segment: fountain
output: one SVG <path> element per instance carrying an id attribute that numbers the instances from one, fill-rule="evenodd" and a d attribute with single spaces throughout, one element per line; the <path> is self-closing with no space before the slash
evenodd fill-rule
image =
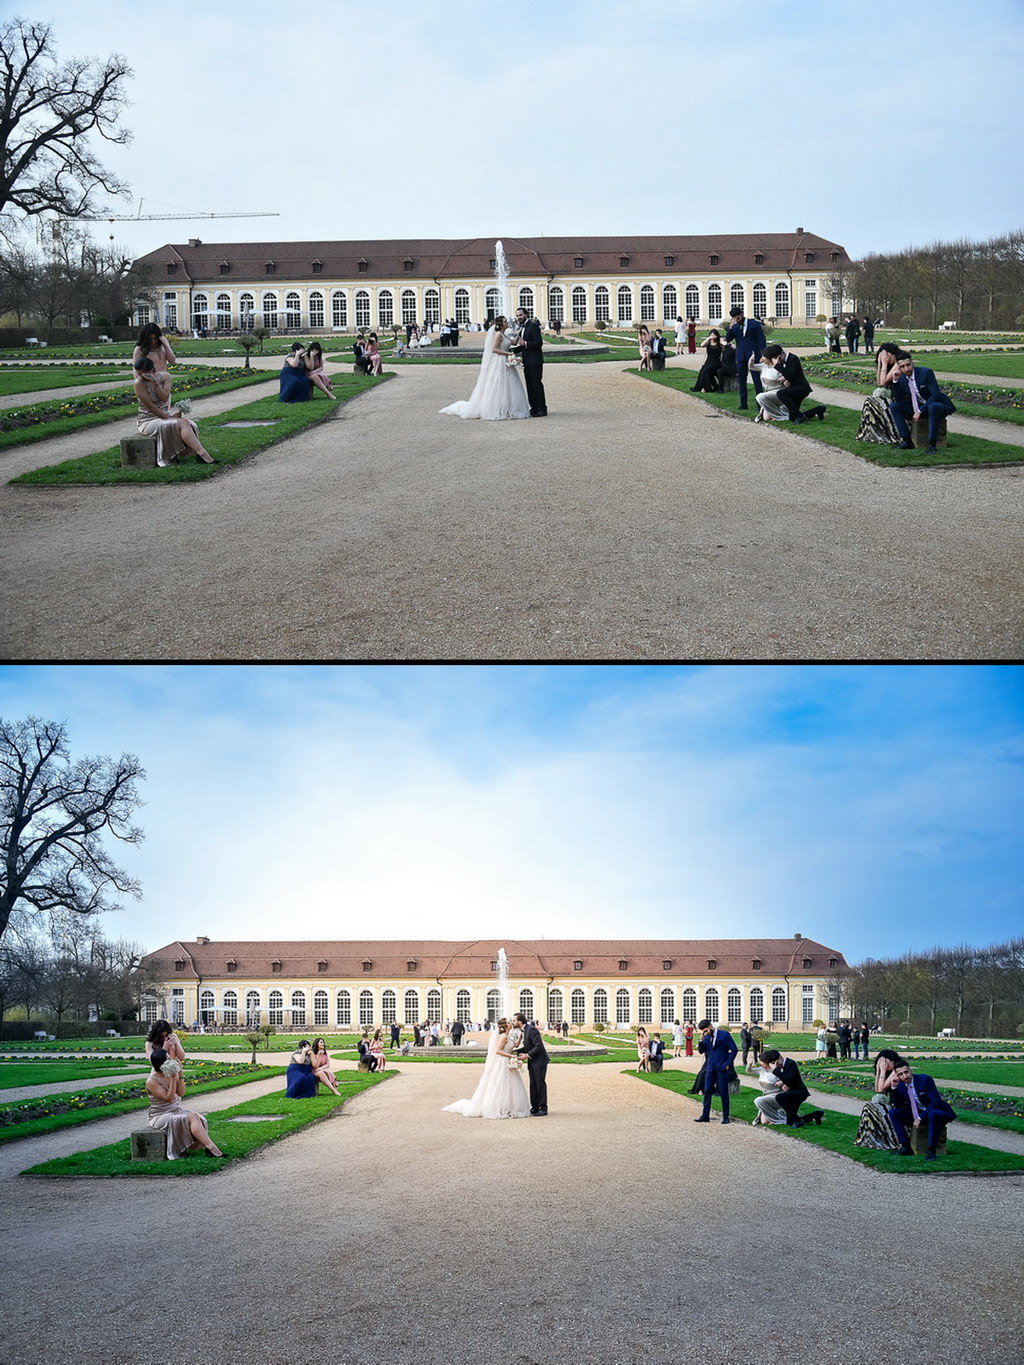
<path id="1" fill-rule="evenodd" d="M 501 1005 L 500 1013 L 503 1018 L 511 1019 L 511 1001 L 510 997 L 508 960 L 505 948 L 501 947 L 498 951 L 497 958 L 497 972 L 498 988 L 500 993 Z"/>
<path id="2" fill-rule="evenodd" d="M 499 292 L 500 302 L 498 312 L 508 318 L 512 316 L 507 296 L 508 266 L 507 259 L 505 255 L 502 241 L 498 240 L 495 244 L 495 276 Z"/>

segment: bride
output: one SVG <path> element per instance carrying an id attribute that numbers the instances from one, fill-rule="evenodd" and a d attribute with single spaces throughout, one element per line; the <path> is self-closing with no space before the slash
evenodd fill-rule
<path id="1" fill-rule="evenodd" d="M 503 420 L 529 417 L 529 405 L 518 365 L 510 363 L 511 354 L 505 334 L 508 323 L 504 317 L 497 317 L 486 335 L 479 377 L 469 400 L 455 402 L 439 411 L 443 414 L 453 414 L 465 419 Z"/>
<path id="2" fill-rule="evenodd" d="M 456 1112 L 468 1116 L 491 1118 L 515 1118 L 528 1116 L 530 1111 L 529 1099 L 519 1071 L 519 1063 L 512 1050 L 508 1020 L 501 1018 L 490 1038 L 483 1074 L 471 1099 L 457 1101 L 443 1108 L 447 1111 Z"/>

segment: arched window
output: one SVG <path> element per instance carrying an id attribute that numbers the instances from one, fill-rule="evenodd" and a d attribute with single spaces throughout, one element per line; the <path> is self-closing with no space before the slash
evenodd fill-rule
<path id="1" fill-rule="evenodd" d="M 314 1012 L 313 1021 L 314 1027 L 325 1028 L 329 1025 L 329 1003 L 327 990 L 319 989 L 314 992 L 314 1002 L 313 1006 Z"/>
<path id="2" fill-rule="evenodd" d="M 714 1023 L 718 1023 L 720 1018 L 720 1010 L 719 993 L 717 988 L 712 987 L 705 990 L 705 998 L 704 1017 Z"/>
<path id="3" fill-rule="evenodd" d="M 251 330 L 255 325 L 255 302 L 253 294 L 244 291 L 239 297 L 240 323 L 241 330 Z"/>
<path id="4" fill-rule="evenodd" d="M 196 293 L 193 298 L 193 327 L 197 329 L 206 329 L 208 325 L 208 299 L 206 293 Z"/>
<path id="5" fill-rule="evenodd" d="M 606 989 L 602 988 L 597 988 L 594 992 L 594 1023 L 608 1024 L 608 994 Z"/>
<path id="6" fill-rule="evenodd" d="M 620 285 L 617 292 L 617 319 L 619 323 L 630 323 L 633 318 L 633 299 L 631 287 L 624 285 Z"/>
<path id="7" fill-rule="evenodd" d="M 577 1025 L 584 1024 L 586 1017 L 585 991 L 581 988 L 573 988 L 571 995 L 571 1023 Z"/>
<path id="8" fill-rule="evenodd" d="M 262 324 L 266 329 L 276 330 L 278 326 L 278 299 L 275 292 L 265 292 L 262 296 Z"/>
<path id="9" fill-rule="evenodd" d="M 291 1023 L 293 1027 L 302 1028 L 306 1027 L 306 1000 L 305 993 L 301 990 L 293 990 L 291 994 Z"/>
<path id="10" fill-rule="evenodd" d="M 230 330 L 232 321 L 232 315 L 230 294 L 221 293 L 216 296 L 216 310 L 215 327 L 219 330 Z"/>
<path id="11" fill-rule="evenodd" d="M 653 999 L 651 990 L 645 987 L 640 989 L 638 1000 L 638 1022 L 641 1024 L 649 1024 L 653 1022 Z"/>
<path id="12" fill-rule="evenodd" d="M 337 290 L 332 292 L 331 300 L 332 312 L 332 328 L 337 329 L 343 329 L 347 327 L 347 297 L 344 291 Z"/>
<path id="13" fill-rule="evenodd" d="M 574 286 L 572 292 L 572 321 L 574 325 L 581 325 L 587 322 L 587 300 L 586 291 L 583 286 Z"/>
<path id="14" fill-rule="evenodd" d="M 212 990 L 204 990 L 200 992 L 200 1021 L 204 1024 L 212 1024 L 215 1022 L 214 999 L 214 994 Z"/>
<path id="15" fill-rule="evenodd" d="M 299 294 L 294 291 L 290 291 L 286 294 L 285 305 L 285 328 L 297 329 L 301 327 L 301 302 Z"/>
<path id="16" fill-rule="evenodd" d="M 366 290 L 357 290 L 355 297 L 355 328 L 370 328 L 370 293 Z"/>
<path id="17" fill-rule="evenodd" d="M 790 314 L 790 293 L 788 283 L 784 282 L 778 282 L 775 288 L 775 318 L 788 318 Z"/>
<path id="18" fill-rule="evenodd" d="M 273 990 L 269 992 L 268 1003 L 268 1023 L 277 1026 L 283 1026 L 283 993 L 279 990 Z"/>
<path id="19" fill-rule="evenodd" d="M 641 321 L 653 321 L 655 317 L 655 294 L 653 286 L 646 284 L 641 287 L 640 296 L 640 315 Z"/>
<path id="20" fill-rule="evenodd" d="M 374 1022 L 374 1003 L 373 992 L 368 989 L 362 989 L 359 995 L 359 1022 L 361 1026 L 372 1026 Z"/>
<path id="21" fill-rule="evenodd" d="M 663 988 L 660 995 L 660 1021 L 663 1025 L 672 1023 L 677 1016 L 675 1009 L 675 992 L 670 988 Z"/>
<path id="22" fill-rule="evenodd" d="M 754 318 L 761 319 L 767 317 L 767 291 L 766 287 L 762 282 L 754 285 L 752 293 L 753 301 L 753 314 Z"/>
<path id="23" fill-rule="evenodd" d="M 238 1001 L 237 992 L 233 990 L 226 990 L 223 996 L 223 1002 L 222 1021 L 225 1026 L 237 1027 L 238 1021 Z"/>
<path id="24" fill-rule="evenodd" d="M 711 284 L 708 288 L 708 316 L 709 322 L 716 322 L 721 320 L 723 315 L 722 298 L 722 290 L 720 284 Z"/>
<path id="25" fill-rule="evenodd" d="M 731 286 L 730 295 L 730 308 L 738 306 L 745 309 L 745 298 L 743 284 L 735 283 Z"/>
<path id="26" fill-rule="evenodd" d="M 416 294 L 415 290 L 406 288 L 401 292 L 402 325 L 415 325 L 418 320 L 418 312 Z"/>
<path id="27" fill-rule="evenodd" d="M 381 289 L 377 296 L 378 326 L 382 328 L 390 328 L 394 323 L 394 298 L 391 289 Z"/>
<path id="28" fill-rule="evenodd" d="M 440 324 L 440 295 L 438 289 L 429 288 L 425 291 L 424 300 L 424 319 L 429 324 Z"/>
<path id="29" fill-rule="evenodd" d="M 548 316 L 550 322 L 564 323 L 564 290 L 559 286 L 550 286 L 548 293 Z"/>
<path id="30" fill-rule="evenodd" d="M 309 296 L 309 324 L 311 328 L 322 329 L 325 325 L 324 296 L 321 291 L 312 291 Z"/>
<path id="31" fill-rule="evenodd" d="M 548 989 L 547 1018 L 550 1023 L 561 1023 L 564 1016 L 563 1009 L 563 995 L 561 989 L 557 988 Z"/>
<path id="32" fill-rule="evenodd" d="M 774 987 L 772 993 L 772 1022 L 785 1022 L 787 1019 L 787 993 L 784 987 Z"/>
<path id="33" fill-rule="evenodd" d="M 753 1023 L 760 1023 L 764 1021 L 764 993 L 761 987 L 753 987 L 750 993 L 750 1021 Z"/>
<path id="34" fill-rule="evenodd" d="M 456 1017 L 457 1021 L 466 1024 L 470 1022 L 470 991 L 467 989 L 459 989 L 456 994 Z"/>
<path id="35" fill-rule="evenodd" d="M 498 1019 L 502 1017 L 503 1010 L 501 997 L 501 993 L 497 988 L 492 988 L 487 991 L 486 1001 L 487 1019 L 492 1023 L 496 1023 Z"/>
<path id="36" fill-rule="evenodd" d="M 662 317 L 665 322 L 673 322 L 678 315 L 678 295 L 676 287 L 672 284 L 663 286 L 662 297 Z"/>
<path id="37" fill-rule="evenodd" d="M 688 284 L 685 290 L 685 306 L 686 310 L 685 315 L 687 321 L 692 320 L 697 321 L 700 317 L 700 302 L 698 285 L 692 284 Z"/>
<path id="38" fill-rule="evenodd" d="M 468 290 L 464 288 L 457 288 L 454 296 L 455 304 L 455 310 L 454 317 L 456 322 L 461 326 L 470 323 L 470 295 Z"/>
<path id="39" fill-rule="evenodd" d="M 525 310 L 529 316 L 533 317 L 534 309 L 534 292 L 532 288 L 527 286 L 520 287 L 518 298 L 518 307 Z"/>
<path id="40" fill-rule="evenodd" d="M 494 317 L 500 315 L 504 306 L 502 301 L 501 292 L 497 287 L 491 287 L 487 289 L 485 299 L 485 306 L 488 318 Z"/>
<path id="41" fill-rule="evenodd" d="M 683 990 L 683 1000 L 681 1018 L 682 1022 L 697 1023 L 697 998 L 696 989 L 689 987 Z"/>
<path id="42" fill-rule="evenodd" d="M 609 291 L 606 286 L 600 285 L 595 289 L 595 320 L 607 322 L 610 321 L 610 304 Z"/>
<path id="43" fill-rule="evenodd" d="M 435 988 L 428 991 L 427 996 L 427 1022 L 440 1022 L 442 1001 L 440 990 Z"/>
<path id="44" fill-rule="evenodd" d="M 260 993 L 255 990 L 249 990 L 246 995 L 246 1027 L 258 1027 L 261 1022 L 261 1002 Z"/>
<path id="45" fill-rule="evenodd" d="M 336 1024 L 340 1027 L 350 1027 L 352 1022 L 352 1013 L 351 996 L 348 990 L 342 989 L 337 992 L 336 1003 Z"/>
<path id="46" fill-rule="evenodd" d="M 742 995 L 740 989 L 732 986 L 727 993 L 727 1021 L 731 1024 L 737 1024 L 742 1022 Z"/>
<path id="47" fill-rule="evenodd" d="M 528 988 L 521 988 L 519 995 L 519 1002 L 518 1009 L 528 1021 L 534 1017 L 534 995 L 532 989 Z"/>
<path id="48" fill-rule="evenodd" d="M 396 1022 L 397 1018 L 396 1007 L 396 994 L 394 990 L 390 989 L 385 989 L 382 994 L 381 1003 L 381 1013 L 382 1023 L 389 1025 Z"/>
<path id="49" fill-rule="evenodd" d="M 628 1025 L 631 1021 L 631 1004 L 629 991 L 625 988 L 619 988 L 616 993 L 616 1023 Z"/>
<path id="50" fill-rule="evenodd" d="M 411 1024 L 420 1020 L 419 996 L 418 991 L 411 989 L 407 989 L 404 994 L 404 1023 Z"/>

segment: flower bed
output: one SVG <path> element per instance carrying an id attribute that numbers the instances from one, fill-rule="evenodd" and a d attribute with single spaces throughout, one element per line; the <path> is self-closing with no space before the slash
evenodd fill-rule
<path id="1" fill-rule="evenodd" d="M 959 1109 L 1013 1118 L 1024 1118 L 1024 1097 L 1017 1098 L 997 1095 L 973 1095 L 943 1084 L 939 1090 Z M 860 1094 L 868 1095 L 874 1093 L 874 1075 L 861 1076 L 835 1071 L 812 1071 L 808 1068 L 805 1073 L 805 1081 L 814 1089 L 854 1092 L 854 1099 Z"/>

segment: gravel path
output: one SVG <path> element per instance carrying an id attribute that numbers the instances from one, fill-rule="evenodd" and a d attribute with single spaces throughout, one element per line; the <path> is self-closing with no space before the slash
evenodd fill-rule
<path id="1" fill-rule="evenodd" d="M 1001 1365 L 1016 1354 L 1024 1321 L 1018 1278 L 1024 1238 L 1017 1214 L 1024 1178 L 886 1178 L 779 1135 L 742 1125 L 694 1127 L 690 1102 L 624 1076 L 616 1063 L 553 1069 L 549 1118 L 495 1124 L 440 1112 L 442 1105 L 464 1093 L 477 1069 L 443 1064 L 413 1066 L 350 1103 L 340 1115 L 203 1180 L 106 1182 L 5 1181 L 0 1223 L 5 1251 L 4 1365 L 236 1365 L 292 1365 L 438 1365 L 486 1359 L 520 1365 L 674 1365 L 677 1361 L 779 1365 L 798 1357 L 838 1365 L 891 1354 L 893 1329 L 885 1298 L 910 1299 L 916 1321 L 927 1323 L 928 1365 Z M 969 1321 L 949 1308 L 954 1284 L 956 1304 L 970 1303 Z"/>
<path id="2" fill-rule="evenodd" d="M 0 656 L 12 659 L 959 659 L 1020 657 L 1024 555 L 1021 469 L 884 470 L 776 427 L 766 430 L 713 412 L 697 400 L 641 381 L 610 366 L 549 366 L 546 381 L 552 417 L 539 422 L 477 423 L 439 417 L 436 410 L 467 391 L 473 370 L 413 369 L 347 405 L 330 421 L 213 480 L 192 486 L 64 490 L 0 487 L 5 536 L 0 566 Z M 0 455 L 0 476 L 98 447 L 94 432 Z M 245 391 L 203 403 L 234 405 L 255 396 Z"/>

